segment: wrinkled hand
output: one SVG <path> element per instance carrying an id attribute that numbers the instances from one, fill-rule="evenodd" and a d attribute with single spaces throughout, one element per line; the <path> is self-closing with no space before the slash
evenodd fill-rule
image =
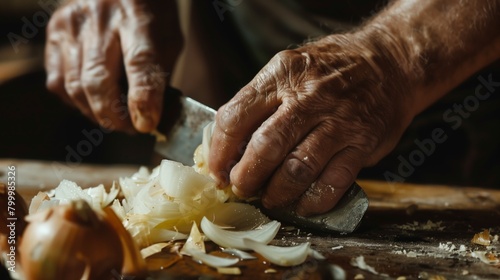
<path id="1" fill-rule="evenodd" d="M 182 44 L 175 1 L 133 0 L 74 0 L 59 8 L 52 17 L 47 29 L 46 64 L 48 88 L 69 103 L 74 105 L 85 115 L 106 128 L 128 131 L 148 132 L 156 128 L 161 114 L 163 93 L 173 66 Z M 120 92 L 120 81 L 124 66 L 128 85 L 128 96 Z"/>
<path id="2" fill-rule="evenodd" d="M 297 214 L 308 215 L 323 213 L 333 208 L 354 180 L 361 168 L 375 164 L 393 148 L 413 117 L 410 108 L 411 100 L 407 83 L 396 64 L 379 55 L 377 48 L 371 47 L 354 34 L 331 36 L 297 49 L 280 52 L 229 102 L 218 110 L 212 141 L 210 167 L 212 174 L 224 183 L 233 183 L 233 192 L 240 197 L 247 197 L 261 193 L 264 206 L 270 208 L 296 203 Z"/>

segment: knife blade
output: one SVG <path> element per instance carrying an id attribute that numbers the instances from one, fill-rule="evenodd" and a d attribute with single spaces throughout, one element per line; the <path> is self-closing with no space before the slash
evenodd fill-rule
<path id="1" fill-rule="evenodd" d="M 163 118 L 159 126 L 163 128 L 159 131 L 166 135 L 167 140 L 162 142 L 155 142 L 155 151 L 168 159 L 177 161 L 189 166 L 194 165 L 193 156 L 195 149 L 201 144 L 203 136 L 203 128 L 214 120 L 216 112 L 215 110 L 191 98 L 172 92 L 171 95 L 178 95 L 178 100 L 174 102 L 176 109 L 170 101 L 167 110 L 173 108 L 168 112 L 174 112 L 167 118 L 175 120 L 166 130 L 164 127 Z"/>
<path id="2" fill-rule="evenodd" d="M 156 142 L 155 147 L 155 151 L 168 159 L 177 161 L 189 166 L 193 166 L 193 155 L 196 148 L 201 144 L 203 136 L 203 128 L 208 124 L 214 120 L 216 112 L 215 110 L 191 98 L 184 96 L 178 91 L 170 87 L 165 96 L 168 101 L 165 105 L 165 109 L 166 115 L 162 119 L 159 126 L 159 130 L 166 135 L 167 141 L 163 142 Z M 267 209 L 263 207 L 259 199 L 250 203 L 259 208 L 265 214 L 274 219 L 307 229 L 311 229 L 329 232 L 338 232 L 349 233 L 354 231 L 359 225 L 369 205 L 368 199 L 365 193 L 359 185 L 353 183 L 336 207 L 324 214 L 310 217 L 303 217 L 296 214 L 292 206 L 284 208 L 271 209 Z"/>

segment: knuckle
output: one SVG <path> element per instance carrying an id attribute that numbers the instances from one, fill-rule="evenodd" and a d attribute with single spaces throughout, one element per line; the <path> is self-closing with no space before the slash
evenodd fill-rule
<path id="1" fill-rule="evenodd" d="M 67 80 L 65 83 L 65 89 L 69 96 L 73 97 L 77 97 L 78 95 L 83 94 L 81 83 L 79 80 L 75 79 L 73 80 Z"/>
<path id="2" fill-rule="evenodd" d="M 219 109 L 216 115 L 216 123 L 219 128 L 227 134 L 231 134 L 231 132 L 235 130 L 239 121 L 238 120 L 238 114 L 233 113 L 234 109 L 231 108 L 234 106 L 232 106 L 228 103 L 219 108 Z"/>
<path id="3" fill-rule="evenodd" d="M 279 130 L 260 129 L 253 135 L 249 145 L 251 146 L 258 159 L 263 160 L 269 162 L 277 162 L 286 156 L 282 151 L 283 147 L 287 146 L 286 144 L 288 136 L 283 134 L 284 133 Z"/>
<path id="4" fill-rule="evenodd" d="M 56 30 L 71 31 L 71 35 L 76 35 L 85 18 L 80 4 L 69 4 L 62 7 L 55 12 L 48 26 L 49 30 Z"/>
<path id="5" fill-rule="evenodd" d="M 140 110 L 148 108 L 151 105 L 156 105 L 152 103 L 155 101 L 154 96 L 155 92 L 148 88 L 144 87 L 134 87 L 130 89 L 130 93 L 128 97 L 128 101 L 131 107 L 135 108 Z"/>
<path id="6" fill-rule="evenodd" d="M 321 184 L 328 186 L 335 186 L 344 189 L 350 186 L 350 184 L 354 181 L 355 175 L 348 167 L 342 165 L 336 166 L 330 168 L 325 171 L 327 173 L 323 176 L 321 180 Z"/>
<path id="7" fill-rule="evenodd" d="M 302 57 L 298 51 L 294 50 L 285 50 L 278 52 L 273 58 L 273 60 L 275 60 L 278 62 L 285 63 L 294 61 L 301 58 Z"/>
<path id="8" fill-rule="evenodd" d="M 136 44 L 126 49 L 124 53 L 124 57 L 127 65 L 129 67 L 134 71 L 139 72 L 147 65 L 152 63 L 156 58 L 155 51 L 154 53 L 153 48 L 150 44 L 145 43 L 141 44 Z"/>
<path id="9" fill-rule="evenodd" d="M 305 70 L 306 66 L 310 64 L 310 56 L 306 53 L 302 53 L 296 50 L 285 50 L 278 53 L 273 57 L 272 62 L 280 66 L 282 70 L 293 72 L 299 72 Z"/>
<path id="10" fill-rule="evenodd" d="M 54 93 L 61 94 L 65 91 L 64 80 L 64 79 L 62 75 L 54 74 L 49 74 L 46 81 L 46 86 L 49 91 Z"/>
<path id="11" fill-rule="evenodd" d="M 93 113 L 96 117 L 101 118 L 105 116 L 106 116 L 107 112 L 106 108 L 103 103 L 98 101 L 95 101 L 90 104 Z"/>
<path id="12" fill-rule="evenodd" d="M 85 91 L 90 94 L 93 94 L 107 91 L 107 88 L 109 88 L 109 81 L 110 73 L 103 64 L 95 63 L 89 63 L 91 64 L 86 64 L 82 72 L 81 79 L 82 86 Z"/>
<path id="13" fill-rule="evenodd" d="M 314 180 L 318 174 L 318 167 L 311 163 L 313 162 L 305 157 L 301 159 L 298 158 L 294 156 L 289 158 L 285 161 L 284 168 L 284 173 L 287 179 L 288 180 L 293 183 L 302 185 L 309 184 L 314 181 Z"/>

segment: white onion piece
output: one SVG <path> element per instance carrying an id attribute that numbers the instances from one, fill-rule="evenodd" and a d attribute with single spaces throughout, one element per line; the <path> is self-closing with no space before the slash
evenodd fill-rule
<path id="1" fill-rule="evenodd" d="M 119 218 L 122 222 L 123 221 L 126 215 L 125 209 L 124 208 L 120 203 L 118 199 L 115 199 L 111 205 L 112 206 L 110 206 L 115 213 Z"/>
<path id="2" fill-rule="evenodd" d="M 311 248 L 309 248 L 309 256 L 313 257 L 315 259 L 320 260 L 324 260 L 327 258 L 319 252 Z"/>
<path id="3" fill-rule="evenodd" d="M 168 160 L 162 160 L 160 167 L 159 183 L 165 191 L 168 196 L 184 200 L 191 199 L 189 200 L 196 199 L 202 192 L 202 191 L 208 188 L 214 188 L 216 184 L 210 177 L 199 174 L 191 167 L 185 166 L 181 163 Z"/>
<path id="4" fill-rule="evenodd" d="M 244 203 L 232 202 L 228 202 L 216 207 L 212 208 L 205 212 L 205 216 L 219 225 L 220 227 L 225 226 L 233 228 L 235 230 L 251 230 L 259 227 L 270 222 L 270 219 L 265 216 L 260 210 L 249 204 Z"/>
<path id="5" fill-rule="evenodd" d="M 256 259 L 256 257 L 244 251 L 233 248 L 222 248 L 223 253 L 227 253 L 235 256 L 242 260 Z"/>
<path id="6" fill-rule="evenodd" d="M 74 182 L 67 180 L 63 180 L 56 188 L 54 198 L 60 200 L 62 204 L 67 204 L 72 201 L 82 199 L 89 203 L 94 209 L 95 205 L 101 205 L 98 203 L 93 203 L 92 197 L 88 194 L 80 187 Z"/>
<path id="7" fill-rule="evenodd" d="M 201 150 L 204 163 L 203 169 L 202 167 L 200 171 L 200 173 L 204 174 L 208 174 L 208 168 L 209 156 L 210 148 L 212 140 L 212 136 L 215 126 L 215 122 L 211 122 L 205 126 L 203 130 L 203 134 L 202 145 Z"/>
<path id="8" fill-rule="evenodd" d="M 170 241 L 181 240 L 187 239 L 189 237 L 187 235 L 179 232 L 169 230 L 161 229 L 151 229 L 149 236 L 149 242 L 152 244 L 160 242 Z"/>
<path id="9" fill-rule="evenodd" d="M 114 185 L 111 189 L 109 193 L 107 192 L 102 184 L 96 187 L 88 188 L 84 190 L 74 182 L 67 180 L 63 180 L 54 191 L 54 196 L 51 200 L 59 200 L 61 204 L 68 204 L 69 202 L 81 199 L 85 200 L 94 210 L 100 210 L 108 205 L 115 199 L 119 192 Z"/>
<path id="10" fill-rule="evenodd" d="M 44 201 L 49 201 L 50 199 L 50 198 L 47 194 L 47 193 L 39 191 L 37 195 L 33 197 L 30 204 L 28 213 L 30 214 L 34 214 L 38 212 L 41 206 Z"/>
<path id="11" fill-rule="evenodd" d="M 201 229 L 208 238 L 220 246 L 231 248 L 242 249 L 240 250 L 251 249 L 243 241 L 245 238 L 254 240 L 263 244 L 266 244 L 273 240 L 280 228 L 280 223 L 276 221 L 272 221 L 264 225 L 257 229 L 245 231 L 232 231 L 223 229 L 210 221 L 204 216 L 201 222 Z"/>
<path id="12" fill-rule="evenodd" d="M 204 253 L 206 252 L 205 248 L 204 239 L 199 230 L 196 224 L 197 223 L 193 223 L 190 234 L 180 252 L 181 254 L 186 255 L 190 255 L 194 252 Z"/>
<path id="13" fill-rule="evenodd" d="M 109 205 L 115 200 L 118 195 L 120 191 L 119 188 L 116 187 L 116 182 L 114 181 L 111 188 L 109 192 L 105 193 L 107 194 L 105 199 L 101 205 L 104 207 Z"/>
<path id="14" fill-rule="evenodd" d="M 296 246 L 290 247 L 281 247 L 269 245 L 266 245 L 251 239 L 245 238 L 243 241 L 244 245 L 258 253 L 272 263 L 281 266 L 291 266 L 298 265 L 304 262 L 309 254 L 310 244 L 309 242 L 304 243 Z"/>
<path id="15" fill-rule="evenodd" d="M 145 248 L 141 249 L 140 253 L 141 253 L 142 258 L 146 259 L 147 258 L 153 255 L 162 251 L 162 249 L 171 244 L 172 243 L 158 243 L 154 244 Z"/>
<path id="16" fill-rule="evenodd" d="M 219 274 L 230 275 L 241 275 L 241 271 L 239 267 L 219 267 L 218 266 L 217 271 Z"/>
<path id="17" fill-rule="evenodd" d="M 194 260 L 215 268 L 221 267 L 225 267 L 233 265 L 239 262 L 239 259 L 235 258 L 225 258 L 212 255 L 201 252 L 195 249 L 188 249 L 185 253 L 189 254 L 193 259 Z"/>

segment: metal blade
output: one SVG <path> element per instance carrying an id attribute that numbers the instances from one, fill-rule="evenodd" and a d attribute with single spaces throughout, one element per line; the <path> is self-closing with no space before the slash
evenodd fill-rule
<path id="1" fill-rule="evenodd" d="M 358 227 L 364 215 L 368 208 L 369 204 L 368 198 L 362 188 L 355 182 L 354 182 L 336 206 L 331 210 L 324 214 L 308 217 L 303 217 L 296 214 L 292 205 L 285 208 L 267 209 L 262 206 L 259 200 L 251 203 L 260 209 L 265 214 L 274 219 L 284 222 L 289 223 L 301 228 L 327 232 L 332 232 L 351 233 Z"/>
<path id="2" fill-rule="evenodd" d="M 155 147 L 156 152 L 169 159 L 177 161 L 190 166 L 194 165 L 193 156 L 195 149 L 202 143 L 203 129 L 209 122 L 214 120 L 216 111 L 213 109 L 189 97 L 180 96 L 180 105 L 178 102 L 177 106 L 181 106 L 177 116 L 174 116 L 175 120 L 171 128 L 166 131 L 167 142 L 156 142 Z"/>

